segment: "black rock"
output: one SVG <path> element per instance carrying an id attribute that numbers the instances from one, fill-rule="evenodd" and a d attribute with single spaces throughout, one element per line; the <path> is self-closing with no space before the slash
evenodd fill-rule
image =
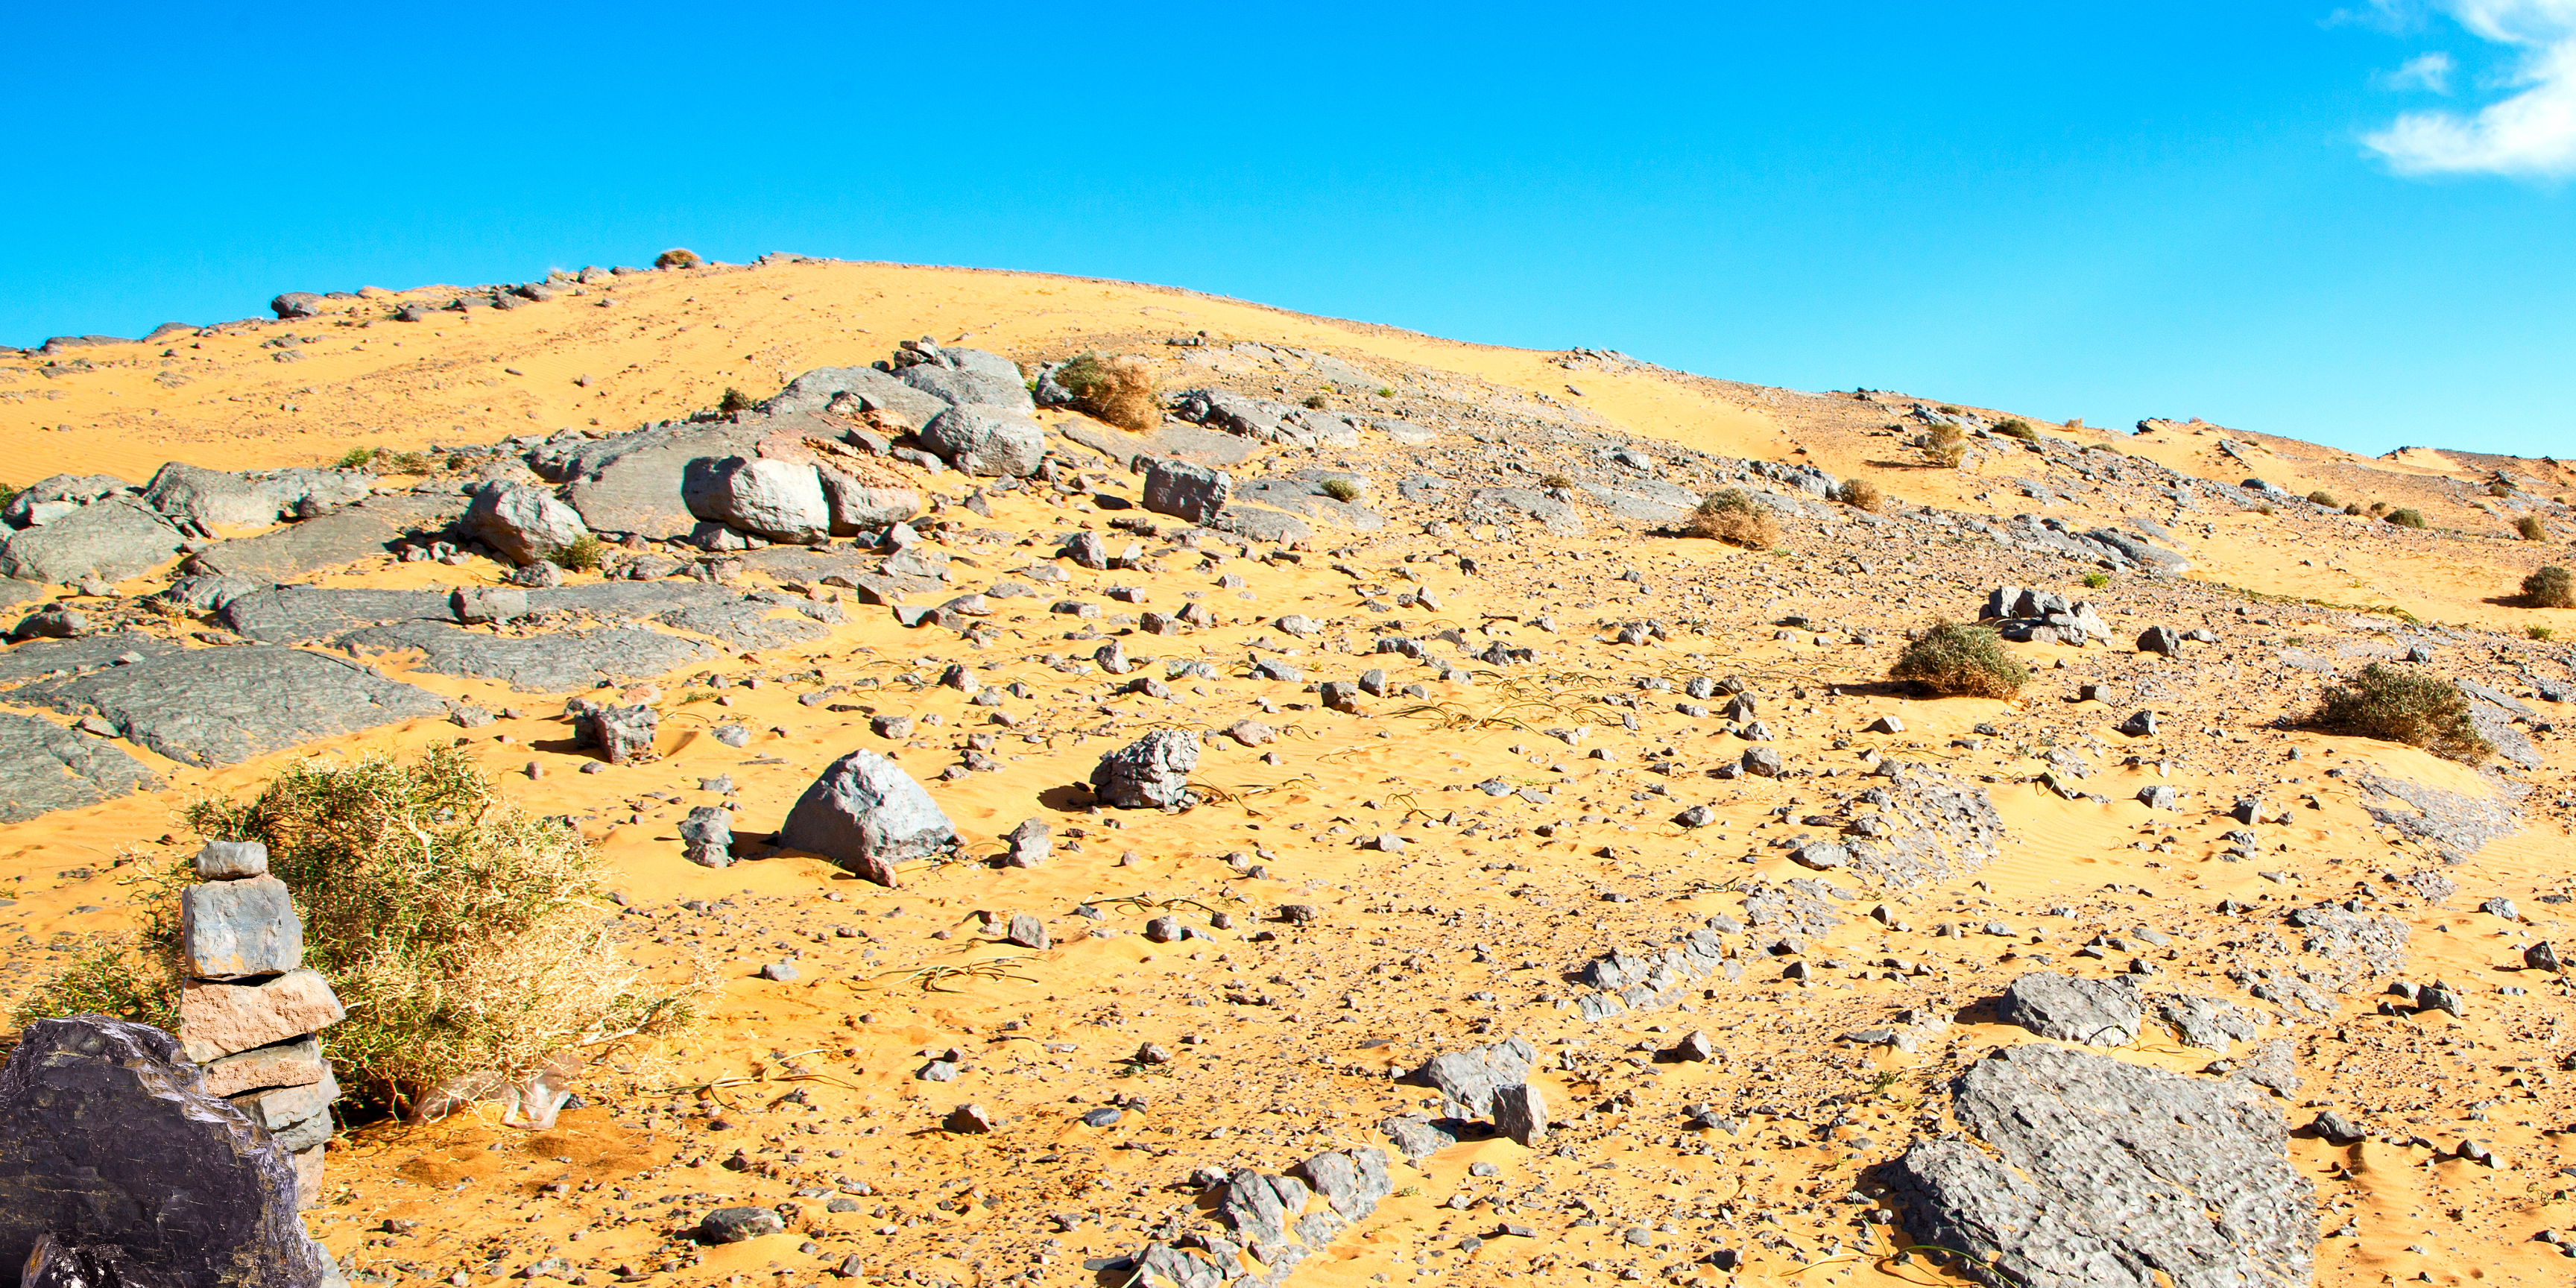
<path id="1" fill-rule="evenodd" d="M 296 1176 L 288 1153 L 230 1103 L 202 1093 L 199 1074 L 167 1032 L 93 1015 L 31 1022 L 0 1075 L 0 1266 L 25 1266 L 48 1235 L 54 1243 L 45 1275 L 26 1281 L 68 1285 L 74 1269 L 115 1266 L 123 1283 L 213 1288 L 313 1288 L 325 1279 L 324 1259 L 296 1215 Z"/>
<path id="2" fill-rule="evenodd" d="M 785 1223 L 776 1211 L 766 1208 L 744 1206 L 717 1209 L 709 1213 L 700 1223 L 699 1238 L 708 1244 L 730 1244 L 784 1231 Z"/>

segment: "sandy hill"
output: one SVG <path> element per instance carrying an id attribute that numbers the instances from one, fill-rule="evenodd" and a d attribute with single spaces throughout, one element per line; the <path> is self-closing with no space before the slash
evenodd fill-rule
<path id="1" fill-rule="evenodd" d="M 2576 610 L 2530 606 L 2517 587 L 2576 536 L 2564 466 L 2443 449 L 2371 458 L 2191 421 L 2113 432 L 1883 391 L 1808 393 L 1686 375 L 1611 352 L 1504 350 L 1132 283 L 773 256 L 760 263 L 280 300 L 295 315 L 0 356 L 0 467 L 15 487 L 0 563 L 18 641 L 0 653 L 1 994 L 22 997 L 87 941 L 130 932 L 156 893 L 122 878 L 196 846 L 174 815 L 192 799 L 243 796 L 291 760 L 462 747 L 534 809 L 571 819 L 617 866 L 612 933 L 652 971 L 715 968 L 704 1023 L 656 1051 L 610 1047 L 571 1062 L 582 1103 L 537 1132 L 484 1103 L 434 1123 L 347 1114 L 310 1227 L 355 1280 L 673 1285 L 1484 1282 L 1965 1283 L 1962 1248 L 2020 1283 L 2565 1282 L 2571 1007 L 2547 942 L 2565 939 L 2570 756 L 2558 739 Z M 959 843 L 891 871 L 783 843 L 779 829 L 826 765 L 866 748 L 923 786 Z M 2450 682 L 2493 752 L 2470 763 L 2308 726 L 2320 692 L 2378 661 Z M 1986 615 L 2033 678 L 2012 697 L 1932 697 L 1888 678 L 1910 630 Z M 1133 356 L 1160 388 L 1159 413 L 1122 429 L 1064 404 L 1052 365 L 1085 353 Z M 571 736 L 570 700 L 649 708 L 652 731 L 612 765 Z M 1732 489 L 1775 535 L 1750 545 L 1683 535 L 1702 496 Z M 730 819 L 729 865 L 693 863 L 680 824 L 699 809 Z M 753 1206 L 787 1228 L 734 1243 L 709 1237 L 708 1213 Z M 1145 739 L 1195 746 L 1195 763 L 1101 770 Z M 588 532 L 600 559 L 561 573 L 541 557 Z"/>

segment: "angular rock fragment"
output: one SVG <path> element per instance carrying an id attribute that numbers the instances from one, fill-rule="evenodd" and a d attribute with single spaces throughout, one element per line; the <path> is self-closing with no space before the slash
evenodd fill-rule
<path id="1" fill-rule="evenodd" d="M 953 825 L 917 782 L 889 759 L 863 748 L 838 758 L 797 801 L 777 835 L 779 845 L 819 855 L 867 880 L 890 887 L 896 884 L 894 864 L 944 851 L 957 840 Z"/>
<path id="2" fill-rule="evenodd" d="M 2135 1043 L 2144 1012 L 2135 988 L 2126 982 L 2089 979 L 2035 971 L 2016 978 L 2007 988 L 1997 1009 L 2003 1022 L 2017 1024 L 2044 1038 L 2102 1046 L 2123 1046 Z"/>
<path id="3" fill-rule="evenodd" d="M 1172 808 L 1195 804 L 1197 797 L 1188 790 L 1188 776 L 1197 766 L 1201 745 L 1195 730 L 1158 730 L 1127 746 L 1103 756 L 1089 778 L 1097 795 L 1105 803 L 1118 808 Z"/>

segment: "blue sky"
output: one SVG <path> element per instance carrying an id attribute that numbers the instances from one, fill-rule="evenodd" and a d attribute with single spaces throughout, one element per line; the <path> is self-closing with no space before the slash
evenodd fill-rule
<path id="1" fill-rule="evenodd" d="M 2576 0 L 2351 4 L 1472 6 L 579 6 L 134 6 L 103 25 L 77 6 L 20 7 L 0 107 L 16 123 L 15 196 L 0 209 L 0 343 L 253 315 L 278 291 L 520 280 L 555 266 L 644 261 L 668 245 L 736 261 L 767 251 L 1042 270 L 1151 281 L 1498 344 L 1609 347 L 1704 374 L 1808 388 L 1886 387 L 2099 425 L 2188 415 L 2375 452 L 2406 444 L 2576 456 L 2576 415 L 2559 381 L 2576 359 Z"/>

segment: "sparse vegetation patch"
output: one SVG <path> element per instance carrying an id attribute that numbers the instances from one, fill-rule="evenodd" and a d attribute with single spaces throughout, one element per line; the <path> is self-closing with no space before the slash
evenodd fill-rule
<path id="1" fill-rule="evenodd" d="M 1912 682 L 1941 695 L 2007 698 L 2018 692 L 2030 677 L 2029 669 L 2011 655 L 1996 632 L 1986 627 L 1938 620 L 1913 637 L 1890 671 L 1892 678 Z"/>
<path id="2" fill-rule="evenodd" d="M 1686 522 L 1685 529 L 1692 536 L 1719 540 L 1751 549 L 1768 549 L 1779 539 L 1777 527 L 1769 512 L 1742 490 L 1731 488 L 1708 494 Z"/>
<path id="3" fill-rule="evenodd" d="M 2374 662 L 2347 683 L 2327 689 L 2313 717 L 2315 725 L 2326 732 L 2377 739 L 2420 747 L 2453 759 L 2478 761 L 2494 750 L 2477 732 L 2470 720 L 2468 699 L 2455 685 L 2411 669 Z"/>

